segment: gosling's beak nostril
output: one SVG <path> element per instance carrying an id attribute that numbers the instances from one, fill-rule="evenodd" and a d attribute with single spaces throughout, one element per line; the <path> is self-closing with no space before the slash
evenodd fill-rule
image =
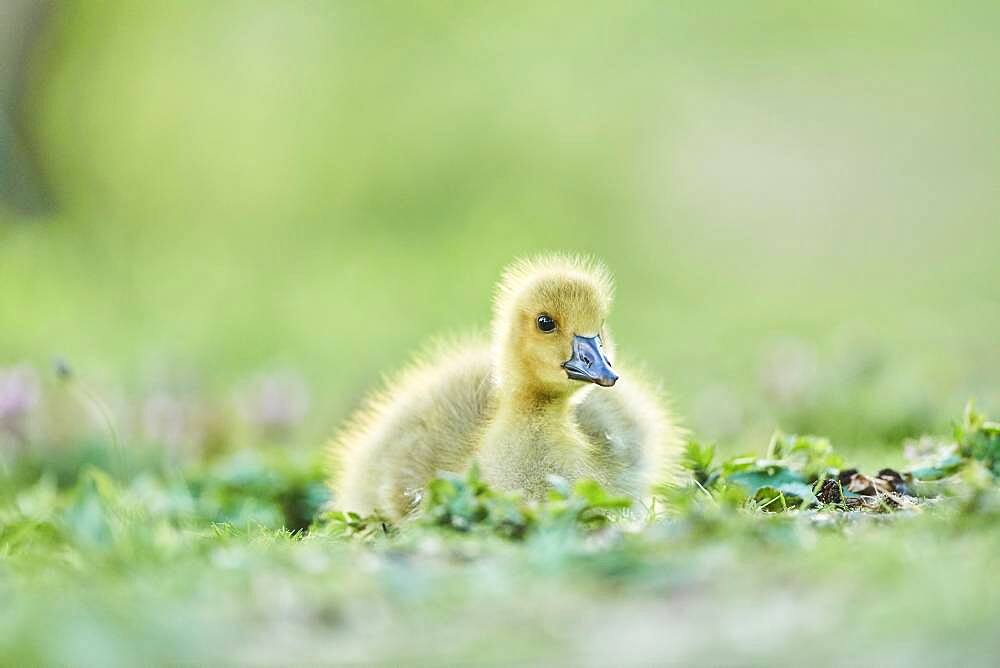
<path id="1" fill-rule="evenodd" d="M 611 368 L 610 362 L 604 354 L 599 337 L 584 337 L 577 335 L 573 338 L 571 359 L 561 365 L 566 371 L 569 378 L 593 383 L 607 387 L 613 386 L 619 377 Z"/>

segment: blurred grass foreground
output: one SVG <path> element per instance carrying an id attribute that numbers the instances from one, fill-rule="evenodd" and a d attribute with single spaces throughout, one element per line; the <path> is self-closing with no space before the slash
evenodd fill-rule
<path id="1" fill-rule="evenodd" d="M 974 455 L 939 470 L 961 485 L 913 508 L 882 515 L 788 505 L 780 484 L 822 484 L 832 470 L 906 468 L 905 452 L 943 452 L 969 398 L 985 416 L 1000 416 L 1000 198 L 1000 48 L 997 3 L 637 3 L 586 7 L 572 3 L 160 3 L 6 0 L 0 9 L 0 659 L 3 665 L 545 663 L 591 665 L 687 662 L 763 663 L 805 656 L 818 663 L 995 665 L 997 515 L 989 460 Z M 431 336 L 485 330 L 494 280 L 512 258 L 545 250 L 595 253 L 616 273 L 617 295 L 611 325 L 620 349 L 666 387 L 707 459 L 692 460 L 703 498 L 676 492 L 648 523 L 599 521 L 614 503 L 595 490 L 569 490 L 545 509 L 525 509 L 467 481 L 441 482 L 435 523 L 393 529 L 367 518 L 330 518 L 321 444 L 369 390 Z M 762 456 L 773 431 L 827 436 L 843 462 L 805 474 Z M 507 531 L 455 531 L 453 502 L 482 513 Z M 723 473 L 772 482 L 731 499 Z"/>

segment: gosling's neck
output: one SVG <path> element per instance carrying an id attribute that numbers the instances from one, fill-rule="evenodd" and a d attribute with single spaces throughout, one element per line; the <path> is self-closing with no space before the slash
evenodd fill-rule
<path id="1" fill-rule="evenodd" d="M 576 429 L 572 415 L 572 405 L 574 398 L 583 387 L 559 385 L 555 386 L 542 383 L 531 377 L 526 377 L 520 374 L 512 374 L 506 377 L 499 378 L 497 382 L 498 416 L 509 420 L 509 425 L 523 423 L 535 426 L 542 425 L 563 431 L 568 428 Z"/>
<path id="2" fill-rule="evenodd" d="M 570 403 L 576 392 L 556 392 L 520 384 L 510 388 L 500 387 L 500 407 L 514 411 L 526 416 L 533 415 L 543 415 L 568 417 L 569 413 Z"/>
<path id="3" fill-rule="evenodd" d="M 548 477 L 553 474 L 572 480 L 592 476 L 590 472 L 590 447 L 573 419 L 573 401 L 576 391 L 553 392 L 528 384 L 502 384 L 498 388 L 497 412 L 481 443 L 478 459 L 484 479 L 496 486 L 506 489 L 521 489 L 538 498 L 543 497 L 549 487 Z"/>

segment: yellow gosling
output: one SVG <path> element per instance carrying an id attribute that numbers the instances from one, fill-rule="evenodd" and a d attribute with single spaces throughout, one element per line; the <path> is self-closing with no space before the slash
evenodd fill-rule
<path id="1" fill-rule="evenodd" d="M 657 392 L 631 372 L 611 364 L 612 346 L 606 323 L 612 299 L 612 278 L 600 263 L 577 257 L 556 255 L 518 261 L 505 272 L 496 292 L 491 341 L 466 341 L 438 346 L 372 397 L 334 440 L 330 450 L 335 469 L 332 484 L 337 508 L 366 514 L 377 510 L 399 520 L 416 509 L 427 483 L 441 471 L 463 473 L 475 461 L 484 480 L 500 490 L 522 490 L 533 499 L 545 496 L 551 474 L 570 480 L 594 479 L 613 492 L 627 495 L 638 501 L 646 498 L 651 484 L 673 479 L 683 436 Z"/>

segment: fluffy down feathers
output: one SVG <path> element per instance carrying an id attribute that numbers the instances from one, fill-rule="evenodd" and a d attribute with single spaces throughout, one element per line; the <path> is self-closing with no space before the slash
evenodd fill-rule
<path id="1" fill-rule="evenodd" d="M 335 472 L 331 481 L 337 508 L 363 513 L 378 510 L 398 519 L 414 511 L 428 482 L 440 471 L 463 472 L 476 461 L 486 481 L 503 489 L 521 489 L 534 498 L 544 496 L 550 473 L 570 479 L 593 478 L 614 491 L 642 500 L 653 483 L 673 479 L 683 437 L 658 392 L 631 371 L 617 369 L 622 379 L 609 389 L 570 379 L 563 365 L 570 358 L 574 337 L 593 337 L 604 344 L 603 353 L 610 357 L 611 345 L 605 322 L 614 292 L 610 275 L 598 261 L 573 256 L 553 255 L 515 262 L 503 275 L 496 292 L 490 341 L 474 339 L 437 346 L 388 383 L 386 388 L 369 399 L 334 440 L 330 450 Z M 541 331 L 537 319 L 543 314 L 558 325 L 551 331 Z"/>

